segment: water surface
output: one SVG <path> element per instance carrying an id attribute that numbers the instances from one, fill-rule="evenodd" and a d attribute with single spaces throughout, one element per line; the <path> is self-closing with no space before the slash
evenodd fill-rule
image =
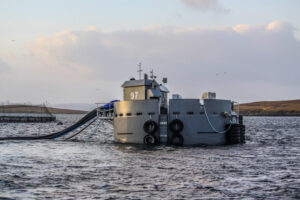
<path id="1" fill-rule="evenodd" d="M 129 199 L 249 199 L 300 199 L 300 117 L 248 117 L 244 119 L 246 126 L 246 145 L 240 145 L 209 147 L 170 147 L 164 146 L 150 147 L 114 144 L 112 134 L 112 126 L 106 123 L 100 123 L 98 129 L 96 124 L 88 128 L 73 141 L 62 141 L 58 140 L 44 141 L 0 141 L 0 198 L 15 199 L 112 199 L 116 198 Z M 59 115 L 58 118 L 64 122 L 64 126 L 59 126 L 55 123 L 35 124 L 0 124 L 0 136 L 32 134 L 37 135 L 57 131 L 73 123 L 82 116 L 79 115 Z"/>

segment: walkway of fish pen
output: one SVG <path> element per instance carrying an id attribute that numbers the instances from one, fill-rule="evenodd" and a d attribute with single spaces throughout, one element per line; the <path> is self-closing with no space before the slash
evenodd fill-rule
<path id="1" fill-rule="evenodd" d="M 0 113 L 0 123 L 29 123 L 48 122 L 52 122 L 56 121 L 56 117 L 52 115 L 52 116 L 40 114 L 31 113 L 33 114 L 21 113 Z"/>
<path id="2" fill-rule="evenodd" d="M 45 105 L 40 106 L 24 105 L 2 105 L 0 111 L 0 123 L 36 123 L 51 122 L 56 121 L 56 117 L 51 113 Z"/>

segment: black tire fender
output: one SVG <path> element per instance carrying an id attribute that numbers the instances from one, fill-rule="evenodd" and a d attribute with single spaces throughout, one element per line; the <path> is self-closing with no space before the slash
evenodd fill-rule
<path id="1" fill-rule="evenodd" d="M 150 134 L 154 134 L 156 131 L 158 127 L 157 123 L 156 122 L 152 120 L 149 120 L 145 122 L 143 128 L 146 133 Z"/>
<path id="2" fill-rule="evenodd" d="M 157 138 L 153 135 L 149 134 L 145 136 L 144 139 L 144 144 L 149 145 L 153 145 L 157 144 Z"/>
<path id="3" fill-rule="evenodd" d="M 184 129 L 184 125 L 182 121 L 178 119 L 176 119 L 172 120 L 169 124 L 169 130 L 171 130 L 171 132 L 175 133 L 179 133 Z"/>
<path id="4" fill-rule="evenodd" d="M 172 145 L 179 146 L 183 146 L 184 141 L 184 137 L 180 134 L 173 134 L 173 135 L 170 140 L 170 142 Z"/>

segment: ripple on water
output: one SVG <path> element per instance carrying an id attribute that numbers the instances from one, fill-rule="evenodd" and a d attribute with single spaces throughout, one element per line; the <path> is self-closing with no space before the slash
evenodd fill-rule
<path id="1" fill-rule="evenodd" d="M 111 125 L 103 124 L 97 134 L 89 140 L 88 136 L 94 131 L 95 127 L 91 127 L 73 141 L 0 141 L 0 198 L 15 199 L 43 199 L 47 198 L 56 199 L 107 199 L 111 198 L 134 199 L 201 199 L 246 198 L 293 199 L 300 198 L 300 125 L 300 118 L 294 117 L 245 117 L 247 143 L 243 145 L 208 147 L 169 147 L 163 146 L 153 147 L 122 145 L 113 143 Z M 25 130 L 35 135 L 57 131 L 75 122 L 80 116 L 64 116 L 59 116 L 65 125 L 57 127 L 55 123 L 35 124 L 0 124 L 0 135 L 23 135 Z"/>

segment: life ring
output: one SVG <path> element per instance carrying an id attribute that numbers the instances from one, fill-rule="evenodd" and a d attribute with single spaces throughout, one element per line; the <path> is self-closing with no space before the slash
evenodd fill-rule
<path id="1" fill-rule="evenodd" d="M 184 126 L 183 122 L 182 121 L 178 119 L 176 119 L 172 120 L 169 124 L 169 129 L 174 133 L 179 133 L 183 130 Z"/>
<path id="2" fill-rule="evenodd" d="M 157 144 L 157 138 L 153 135 L 148 134 L 148 136 L 147 134 L 144 138 L 144 144 L 149 145 L 153 145 Z"/>
<path id="3" fill-rule="evenodd" d="M 150 134 L 154 134 L 156 131 L 158 127 L 156 122 L 152 120 L 149 120 L 145 122 L 143 128 L 146 133 Z"/>
<path id="4" fill-rule="evenodd" d="M 180 134 L 173 134 L 173 135 L 170 140 L 172 140 L 169 142 L 173 145 L 178 146 L 182 146 L 184 142 L 184 139 L 182 135 Z"/>

